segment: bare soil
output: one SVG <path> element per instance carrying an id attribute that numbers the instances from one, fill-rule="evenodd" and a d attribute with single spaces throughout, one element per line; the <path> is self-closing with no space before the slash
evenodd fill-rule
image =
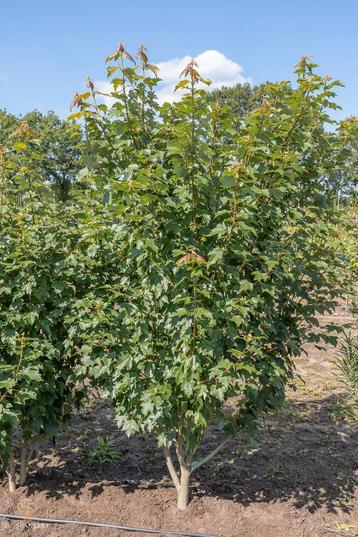
<path id="1" fill-rule="evenodd" d="M 261 424 L 259 432 L 254 439 L 240 436 L 230 442 L 222 453 L 200 469 L 193 479 L 191 490 L 192 501 L 185 514 L 176 510 L 176 495 L 167 473 L 162 453 L 156 449 L 155 438 L 138 436 L 129 440 L 117 430 L 110 407 L 104 401 L 95 401 L 74 419 L 72 425 L 60 434 L 56 446 L 45 445 L 32 463 L 27 485 L 10 496 L 5 481 L 0 482 L 0 512 L 27 516 L 84 520 L 140 527 L 208 533 L 224 537 L 319 537 L 339 534 L 346 537 L 358 535 L 358 424 L 345 398 L 344 390 L 337 381 L 332 362 L 334 350 L 330 348 L 319 351 L 312 345 L 297 361 L 296 390 L 289 390 L 286 406 L 277 414 L 270 416 Z M 0 537 L 42 537 L 117 536 L 123 533 L 113 529 L 99 529 L 71 526 L 49 526 L 31 522 L 0 521 Z M 91 446 L 96 446 L 97 435 L 113 435 L 120 455 L 119 462 L 99 464 L 91 462 L 86 454 Z M 212 427 L 201 450 L 203 454 L 213 448 L 220 439 L 220 433 Z M 350 320 L 343 306 L 334 314 L 342 323 Z M 325 317 L 321 322 L 331 321 Z"/>

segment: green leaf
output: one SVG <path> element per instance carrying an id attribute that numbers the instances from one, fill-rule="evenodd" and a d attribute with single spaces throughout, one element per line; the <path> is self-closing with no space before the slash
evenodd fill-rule
<path id="1" fill-rule="evenodd" d="M 174 92 L 178 90 L 179 89 L 185 88 L 189 85 L 190 81 L 186 79 L 184 79 L 182 80 L 176 84 L 175 89 L 174 87 Z"/>

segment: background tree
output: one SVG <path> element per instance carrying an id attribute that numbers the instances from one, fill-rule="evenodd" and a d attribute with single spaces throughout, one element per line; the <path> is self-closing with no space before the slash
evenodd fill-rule
<path id="1" fill-rule="evenodd" d="M 332 198 L 332 201 L 337 208 L 344 207 L 351 209 L 357 207 L 358 191 L 358 133 L 357 118 L 353 117 L 348 117 L 342 123 L 342 125 L 338 132 L 333 134 L 339 140 L 343 137 L 347 137 L 347 144 L 343 144 L 345 149 L 341 151 L 338 165 L 334 166 L 328 176 L 324 178 Z M 338 149 L 342 143 L 338 141 Z"/>
<path id="2" fill-rule="evenodd" d="M 0 110 L 0 143 L 3 147 L 7 143 L 10 135 L 15 129 L 18 125 L 18 121 L 15 115 L 9 113 L 5 110 Z"/>
<path id="3" fill-rule="evenodd" d="M 53 111 L 45 114 L 36 111 L 17 117 L 1 109 L 0 114 L 0 143 L 4 151 L 13 151 L 14 147 L 12 138 L 21 130 L 21 125 L 26 125 L 36 141 L 36 147 L 30 147 L 32 158 L 32 167 L 33 171 L 43 183 L 51 184 L 59 199 L 65 200 L 68 196 L 71 185 L 82 165 L 80 161 L 80 153 L 82 136 L 80 127 L 67 121 L 61 120 Z M 13 174 L 18 170 L 18 161 L 15 154 L 12 163 Z"/>
<path id="4" fill-rule="evenodd" d="M 263 84 L 252 86 L 248 83 L 243 84 L 238 84 L 232 87 L 224 87 L 208 92 L 208 99 L 212 102 L 216 102 L 222 106 L 227 106 L 231 111 L 233 118 L 237 117 L 239 119 L 246 115 L 261 104 L 265 96 L 265 84 Z"/>

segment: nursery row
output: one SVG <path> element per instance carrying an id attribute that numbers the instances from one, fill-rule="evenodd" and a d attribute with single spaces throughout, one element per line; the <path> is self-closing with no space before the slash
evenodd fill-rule
<path id="1" fill-rule="evenodd" d="M 281 405 L 293 374 L 294 360 L 306 341 L 335 343 L 335 326 L 317 327 L 316 314 L 334 310 L 337 300 L 349 291 L 357 273 L 354 216 L 331 205 L 328 192 L 337 177 L 345 177 L 347 190 L 354 179 L 351 162 L 358 126 L 354 119 L 343 121 L 336 130 L 325 130 L 337 83 L 315 73 L 315 65 L 302 58 L 296 69 L 297 82 L 294 87 L 285 82 L 263 86 L 259 106 L 238 119 L 229 107 L 208 96 L 204 88 L 211 82 L 202 78 L 194 60 L 186 67 L 175 90 L 183 95 L 173 103 L 157 104 L 155 88 L 159 81 L 157 68 L 150 63 L 145 48 L 141 47 L 135 60 L 121 44 L 106 60 L 111 90 L 107 95 L 97 91 L 91 78 L 86 92 L 75 94 L 70 122 L 77 122 L 83 135 L 81 159 L 83 166 L 68 195 L 59 198 L 45 181 L 40 180 L 35 162 L 41 145 L 25 122 L 0 155 L 0 447 L 3 468 L 8 472 L 10 489 L 16 489 L 16 454 L 20 454 L 20 481 L 23 485 L 32 451 L 44 437 L 53 437 L 61 423 L 69 420 L 74 409 L 86 399 L 93 388 L 102 390 L 112 401 L 119 427 L 128 434 L 147 431 L 156 435 L 178 494 L 178 508 L 183 509 L 188 505 L 190 474 L 216 454 L 225 441 L 204 459 L 197 459 L 197 449 L 210 422 L 219 423 L 227 438 L 241 430 L 255 430 L 256 417 Z"/>

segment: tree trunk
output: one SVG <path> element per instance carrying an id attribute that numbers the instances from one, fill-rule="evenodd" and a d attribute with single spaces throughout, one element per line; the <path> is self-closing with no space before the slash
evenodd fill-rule
<path id="1" fill-rule="evenodd" d="M 19 483 L 21 487 L 25 484 L 27 475 L 28 455 L 28 447 L 26 442 L 22 442 L 21 449 L 21 458 L 20 477 L 20 481 Z"/>
<path id="2" fill-rule="evenodd" d="M 8 464 L 8 473 L 7 471 L 9 488 L 10 493 L 14 493 L 16 490 L 16 470 L 14 456 L 12 449 L 10 452 Z"/>
<path id="3" fill-rule="evenodd" d="M 190 470 L 185 466 L 181 466 L 180 485 L 178 492 L 177 504 L 178 510 L 184 510 L 187 508 L 189 501 L 189 488 L 190 474 Z"/>
<path id="4" fill-rule="evenodd" d="M 189 503 L 189 487 L 191 470 L 190 465 L 192 458 L 192 454 L 188 454 L 185 449 L 183 438 L 180 434 L 177 440 L 177 448 L 176 450 L 180 466 L 180 477 L 178 474 L 173 464 L 169 448 L 164 448 L 166 463 L 177 492 L 177 506 L 179 510 L 185 510 Z"/>

